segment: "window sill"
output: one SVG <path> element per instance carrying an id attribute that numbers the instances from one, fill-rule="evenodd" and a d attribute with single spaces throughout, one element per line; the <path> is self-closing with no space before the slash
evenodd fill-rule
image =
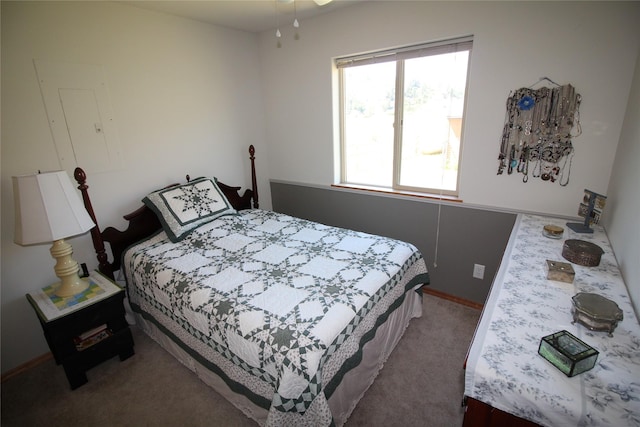
<path id="1" fill-rule="evenodd" d="M 413 197 L 434 200 L 444 200 L 450 202 L 458 202 L 462 204 L 463 200 L 454 196 L 443 195 L 428 193 L 423 193 L 397 190 L 378 187 L 373 187 L 349 184 L 332 184 L 331 187 L 353 190 L 359 190 L 369 192 Z"/>

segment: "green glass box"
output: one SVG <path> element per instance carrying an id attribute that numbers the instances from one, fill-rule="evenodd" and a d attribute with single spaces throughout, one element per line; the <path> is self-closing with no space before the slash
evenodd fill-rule
<path id="1" fill-rule="evenodd" d="M 569 377 L 574 376 L 594 368 L 599 352 L 567 331 L 564 330 L 547 336 L 543 337 L 540 342 L 538 353 Z"/>

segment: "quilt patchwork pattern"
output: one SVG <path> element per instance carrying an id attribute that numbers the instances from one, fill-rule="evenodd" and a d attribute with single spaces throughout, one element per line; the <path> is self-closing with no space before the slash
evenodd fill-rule
<path id="1" fill-rule="evenodd" d="M 249 391 L 255 402 L 270 409 L 270 424 L 281 424 L 284 414 L 306 415 L 309 411 L 331 423 L 323 387 L 328 380 L 324 371 L 337 375 L 344 360 L 361 350 L 360 338 L 377 325 L 375 320 L 386 312 L 406 292 L 428 282 L 427 270 L 420 252 L 411 244 L 391 239 L 328 226 L 269 211 L 248 210 L 233 216 L 224 216 L 199 227 L 180 242 L 172 243 L 163 232 L 131 248 L 123 257 L 129 295 L 133 308 L 140 310 L 221 371 L 226 381 Z M 356 343 L 340 353 L 342 344 L 349 340 Z"/>

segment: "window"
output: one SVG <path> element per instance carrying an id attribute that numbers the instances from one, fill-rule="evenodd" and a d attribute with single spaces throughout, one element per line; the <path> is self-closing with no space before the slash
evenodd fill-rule
<path id="1" fill-rule="evenodd" d="M 459 164 L 469 57 L 473 41 L 469 38 L 416 46 L 336 59 L 336 65 L 339 71 L 341 120 L 341 180 L 343 184 L 363 185 L 458 196 Z"/>

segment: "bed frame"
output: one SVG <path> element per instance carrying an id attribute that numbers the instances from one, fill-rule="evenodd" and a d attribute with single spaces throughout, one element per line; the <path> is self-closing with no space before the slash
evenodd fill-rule
<path id="1" fill-rule="evenodd" d="M 90 231 L 99 264 L 98 268 L 100 272 L 112 279 L 116 278 L 114 273 L 120 269 L 122 254 L 130 245 L 152 235 L 162 228 L 159 220 L 154 212 L 145 205 L 123 217 L 128 223 L 127 230 L 121 231 L 109 226 L 101 231 L 94 212 L 88 192 L 89 187 L 86 183 L 87 176 L 83 169 L 77 167 L 74 172 L 74 176 L 79 185 L 85 207 L 96 226 Z M 255 164 L 255 146 L 249 145 L 249 151 L 251 166 L 251 189 L 246 189 L 241 197 L 239 193 L 240 187 L 232 187 L 218 181 L 218 185 L 235 210 L 241 210 L 259 207 Z M 105 247 L 105 242 L 109 243 L 114 261 L 109 262 Z M 180 184 L 173 184 L 167 187 L 175 186 Z M 186 179 L 189 181 L 189 174 Z"/>

